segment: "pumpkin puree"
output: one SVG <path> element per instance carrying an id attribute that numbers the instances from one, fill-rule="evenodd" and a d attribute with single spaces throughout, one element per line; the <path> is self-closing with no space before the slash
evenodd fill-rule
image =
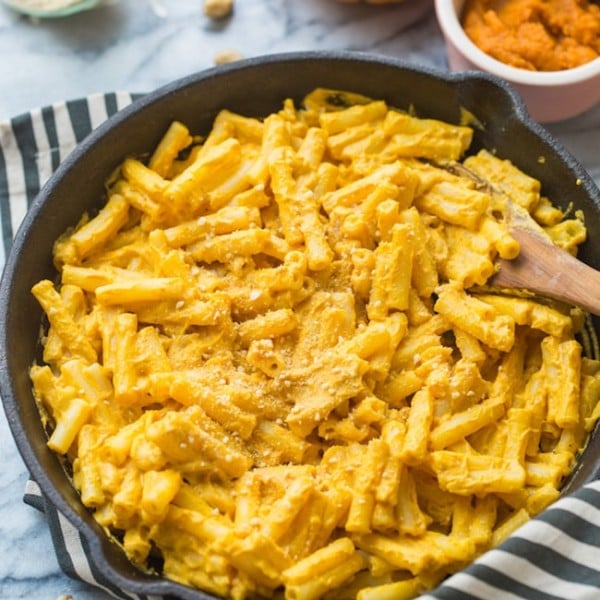
<path id="1" fill-rule="evenodd" d="M 462 23 L 466 33 L 483 51 L 500 61 L 519 68 L 541 71 L 553 71 L 572 68 L 588 62 L 600 56 L 600 5 L 589 0 L 467 0 L 462 17 Z"/>

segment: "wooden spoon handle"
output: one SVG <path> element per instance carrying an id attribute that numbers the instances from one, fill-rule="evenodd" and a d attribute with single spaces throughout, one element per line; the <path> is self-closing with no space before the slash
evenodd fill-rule
<path id="1" fill-rule="evenodd" d="M 529 290 L 539 295 L 578 306 L 594 315 L 600 315 L 600 272 L 590 267 L 559 247 L 552 245 L 530 232 L 515 228 L 510 232 L 521 245 L 521 255 L 514 260 L 500 262 L 498 273 L 491 279 L 490 284 L 495 287 L 518 288 Z"/>

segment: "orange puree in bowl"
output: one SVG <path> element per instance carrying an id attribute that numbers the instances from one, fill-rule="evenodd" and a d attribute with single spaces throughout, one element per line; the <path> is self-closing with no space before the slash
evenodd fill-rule
<path id="1" fill-rule="evenodd" d="M 600 56 L 600 5 L 588 0 L 467 0 L 462 17 L 463 28 L 473 42 L 489 55 L 509 65 L 525 69 L 541 71 L 553 71 L 572 68 L 588 62 Z"/>

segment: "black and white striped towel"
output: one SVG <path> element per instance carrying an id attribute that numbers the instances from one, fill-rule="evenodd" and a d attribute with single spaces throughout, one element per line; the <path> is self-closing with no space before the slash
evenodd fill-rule
<path id="1" fill-rule="evenodd" d="M 487 553 L 465 570 L 451 577 L 435 590 L 423 596 L 422 600 L 600 600 L 600 481 L 595 481 L 571 495 L 560 500 L 536 518 L 524 525 L 499 547 Z M 57 104 L 27 113 L 0 124 L 0 210 L 3 242 L 0 246 L 0 265 L 4 264 L 13 236 L 30 204 L 42 185 L 65 157 L 89 132 L 109 116 L 134 100 L 135 96 L 125 93 L 110 93 Z M 87 558 L 85 541 L 67 519 L 46 502 L 37 484 L 30 480 L 25 491 L 25 501 L 46 514 L 60 566 L 68 576 L 87 582 L 118 598 L 143 598 L 102 579 Z"/>

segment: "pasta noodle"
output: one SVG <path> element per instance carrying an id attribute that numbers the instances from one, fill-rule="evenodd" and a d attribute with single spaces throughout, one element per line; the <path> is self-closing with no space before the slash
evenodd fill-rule
<path id="1" fill-rule="evenodd" d="M 146 163 L 129 157 L 108 185 L 106 206 L 57 239 L 54 255 L 60 282 L 40 281 L 31 289 L 47 316 L 43 361 L 30 369 L 33 391 L 52 430 L 48 445 L 72 463 L 74 485 L 100 525 L 110 531 L 136 566 L 225 598 L 282 597 L 290 600 L 414 598 L 486 551 L 555 499 L 599 415 L 600 362 L 583 355 L 577 337 L 584 315 L 572 307 L 480 289 L 494 272 L 497 257 L 513 259 L 520 249 L 504 222 L 509 201 L 520 204 L 562 245 L 574 252 L 586 229 L 542 196 L 540 183 L 486 150 L 467 157 L 473 131 L 468 127 L 419 118 L 357 94 L 317 88 L 298 106 L 287 99 L 280 110 L 261 120 L 222 110 L 204 139 L 174 121 Z"/>

